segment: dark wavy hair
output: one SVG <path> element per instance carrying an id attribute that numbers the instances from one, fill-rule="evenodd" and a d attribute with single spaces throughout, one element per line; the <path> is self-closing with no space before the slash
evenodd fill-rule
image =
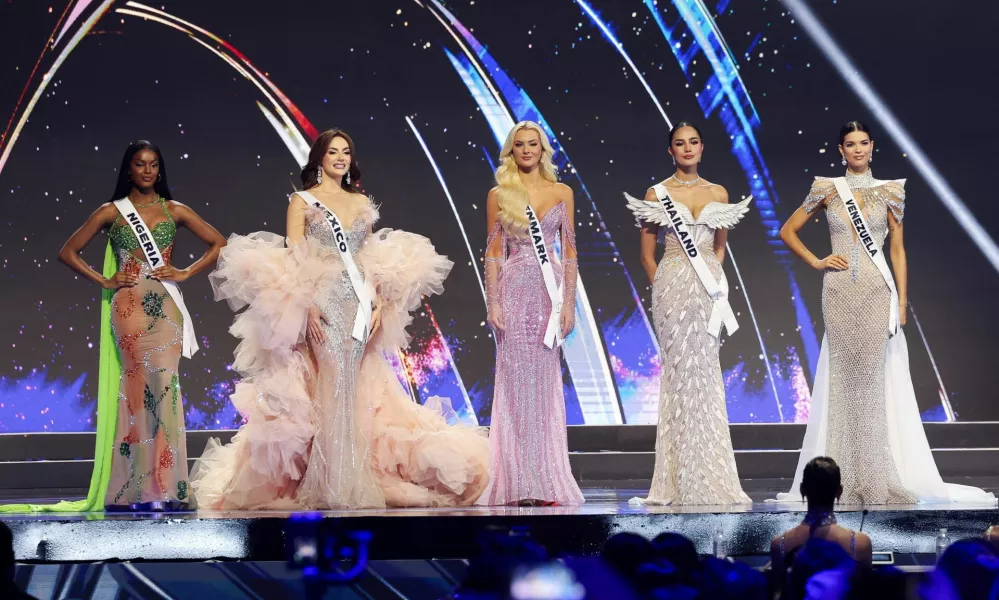
<path id="1" fill-rule="evenodd" d="M 851 121 L 841 126 L 839 134 L 839 145 L 843 144 L 847 135 L 854 132 L 860 132 L 867 133 L 869 138 L 873 140 L 874 138 L 870 128 L 865 123 L 858 121 Z"/>
<path id="2" fill-rule="evenodd" d="M 137 140 L 128 146 L 123 156 L 119 170 L 115 189 L 111 201 L 120 199 L 128 195 L 134 186 L 130 173 L 130 165 L 135 155 L 142 150 L 150 150 L 156 154 L 159 165 L 159 176 L 153 187 L 155 192 L 165 200 L 171 200 L 172 196 L 168 182 L 167 170 L 163 156 L 158 146 L 146 140 Z"/>
<path id="3" fill-rule="evenodd" d="M 670 146 L 673 143 L 675 136 L 679 129 L 685 127 L 689 127 L 695 130 L 698 136 L 703 142 L 703 136 L 701 132 L 697 126 L 689 122 L 685 121 L 680 121 L 670 130 L 669 134 Z"/>
<path id="4" fill-rule="evenodd" d="M 319 135 L 310 150 L 307 163 L 303 168 L 300 176 L 304 191 L 318 185 L 318 174 L 321 163 L 333 139 L 339 137 L 346 141 L 351 154 L 351 161 L 348 171 L 351 181 L 350 185 L 346 181 L 346 176 L 341 181 L 341 188 L 349 192 L 354 192 L 354 187 L 361 178 L 361 171 L 357 162 L 355 145 L 351 137 L 343 130 L 336 128 L 325 131 Z"/>

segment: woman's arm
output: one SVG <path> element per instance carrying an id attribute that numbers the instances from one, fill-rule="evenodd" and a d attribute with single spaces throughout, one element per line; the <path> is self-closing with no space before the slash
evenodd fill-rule
<path id="1" fill-rule="evenodd" d="M 798 256 L 810 266 L 817 270 L 823 271 L 827 269 L 844 270 L 849 267 L 847 259 L 839 254 L 832 254 L 824 259 L 818 259 L 805 245 L 797 234 L 810 218 L 810 214 L 806 212 L 804 208 L 799 207 L 782 227 L 780 233 L 782 241 Z"/>
<path id="2" fill-rule="evenodd" d="M 221 250 L 226 244 L 225 238 L 213 227 L 204 220 L 191 208 L 181 203 L 174 201 L 168 201 L 167 206 L 171 216 L 176 224 L 187 228 L 210 248 L 197 260 L 186 268 L 180 270 L 173 265 L 165 265 L 152 271 L 151 275 L 154 279 L 181 282 L 202 271 L 215 263 Z"/>
<path id="3" fill-rule="evenodd" d="M 499 285 L 498 281 L 504 258 L 503 253 L 503 230 L 499 221 L 498 188 L 494 188 L 488 193 L 486 203 L 487 231 L 487 247 L 485 253 L 485 267 L 487 306 L 487 322 L 496 333 L 503 330 L 502 312 L 499 303 Z"/>
<path id="4" fill-rule="evenodd" d="M 575 225 L 574 194 L 571 188 L 564 184 L 558 184 L 556 188 L 559 197 L 564 206 L 564 219 L 561 226 L 562 230 L 563 288 L 563 303 L 560 315 L 560 324 L 561 334 L 563 338 L 567 337 L 575 327 L 575 309 L 576 287 L 578 268 L 576 241 L 574 229 Z"/>
<path id="5" fill-rule="evenodd" d="M 719 263 L 723 263 L 725 258 L 728 230 L 723 228 L 716 229 L 713 244 L 713 250 Z M 723 187 L 719 185 L 714 185 L 710 188 L 713 195 L 713 201 L 725 204 L 729 204 L 729 196 L 727 190 Z"/>
<path id="6" fill-rule="evenodd" d="M 903 224 L 897 220 L 895 214 L 889 209 L 888 214 L 888 220 L 890 239 L 890 252 L 899 301 L 899 317 L 901 326 L 907 323 L 907 259 L 903 241 Z"/>
<path id="7" fill-rule="evenodd" d="M 293 194 L 289 202 L 286 218 L 286 237 L 289 242 L 296 243 L 300 242 L 305 236 L 306 213 L 308 206 L 302 197 L 297 194 Z"/>
<path id="8" fill-rule="evenodd" d="M 646 222 L 642 224 L 641 233 L 640 249 L 641 253 L 641 262 L 650 284 L 653 283 L 658 266 L 656 262 L 655 254 L 659 230 L 659 226 L 654 223 Z M 645 195 L 645 201 L 656 202 L 659 201 L 654 190 L 650 188 Z"/>
<path id="9" fill-rule="evenodd" d="M 59 260 L 84 277 L 106 289 L 114 289 L 133 286 L 138 283 L 138 275 L 118 272 L 108 280 L 91 267 L 79 254 L 100 231 L 114 222 L 119 213 L 115 205 L 109 202 L 97 209 L 78 230 L 72 234 L 59 252 Z"/>

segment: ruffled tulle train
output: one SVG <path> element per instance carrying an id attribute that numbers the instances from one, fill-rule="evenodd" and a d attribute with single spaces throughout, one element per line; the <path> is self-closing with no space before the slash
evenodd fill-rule
<path id="1" fill-rule="evenodd" d="M 381 325 L 365 347 L 357 380 L 354 411 L 330 410 L 328 399 L 313 397 L 317 364 L 304 339 L 309 309 L 344 273 L 338 256 L 310 238 L 286 249 L 284 237 L 264 232 L 231 237 L 210 278 L 217 300 L 225 299 L 238 314 L 229 332 L 241 339 L 232 366 L 243 378 L 230 398 L 246 422 L 227 446 L 212 439 L 191 474 L 191 485 L 197 504 L 204 509 L 306 509 L 399 506 L 457 506 L 473 504 L 488 483 L 488 443 L 483 429 L 455 424 L 454 413 L 446 399 L 430 398 L 424 407 L 412 401 L 384 356 L 408 345 L 407 327 L 423 295 L 440 293 L 452 262 L 437 254 L 427 238 L 401 231 L 382 230 L 370 235 L 355 255 L 367 283 L 382 298 Z M 339 431 L 352 439 L 334 440 L 337 445 L 359 450 L 360 459 L 328 463 L 335 465 L 335 472 L 322 477 L 337 481 L 299 493 L 316 443 L 327 449 L 329 440 L 314 439 L 316 432 Z"/>

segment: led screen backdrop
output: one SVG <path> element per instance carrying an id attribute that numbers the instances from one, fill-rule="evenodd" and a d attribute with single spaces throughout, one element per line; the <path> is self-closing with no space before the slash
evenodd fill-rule
<path id="1" fill-rule="evenodd" d="M 994 201 L 987 183 L 999 120 L 978 85 L 992 65 L 972 57 L 992 55 L 983 36 L 942 37 L 968 26 L 930 2 L 794 1 L 511 0 L 316 2 L 175 1 L 154 5 L 115 0 L 42 3 L 16 0 L 0 5 L 0 192 L 3 198 L 0 345 L 0 432 L 88 430 L 93 427 L 100 292 L 56 261 L 61 244 L 111 192 L 122 151 L 133 138 L 151 139 L 164 150 L 175 198 L 190 205 L 222 232 L 283 231 L 286 201 L 316 132 L 337 125 L 356 140 L 364 190 L 380 204 L 383 225 L 425 234 L 456 263 L 444 295 L 425 302 L 412 329 L 414 343 L 397 363 L 415 398 L 448 395 L 466 419 L 488 424 L 495 348 L 485 323 L 481 257 L 486 238 L 484 204 L 500 144 L 512 124 L 523 119 L 541 122 L 553 139 L 562 180 L 575 189 L 581 277 L 576 329 L 565 349 L 564 382 L 570 424 L 655 423 L 660 367 L 648 315 L 648 286 L 639 259 L 639 235 L 621 192 L 638 195 L 673 171 L 666 150 L 670 125 L 684 119 L 701 125 L 706 146 L 701 176 L 727 187 L 732 199 L 755 195 L 752 210 L 731 235 L 726 270 L 741 328 L 721 349 L 731 422 L 802 422 L 807 416 L 810 384 L 822 337 L 821 275 L 799 263 L 780 243 L 777 229 L 803 199 L 814 176 L 842 173 L 835 146 L 839 124 L 859 117 L 877 130 L 874 170 L 879 178 L 909 178 L 906 226 L 912 313 L 907 331 L 913 377 L 924 420 L 996 420 L 999 410 L 990 399 L 995 378 L 989 349 L 999 330 L 990 318 L 999 287 Z M 188 429 L 232 428 L 241 421 L 226 400 L 235 379 L 228 366 L 236 341 L 226 332 L 233 316 L 201 276 L 183 284 L 203 351 L 182 363 Z M 818 255 L 830 248 L 823 215 L 802 234 Z M 182 266 L 202 251 L 198 241 L 185 232 L 179 236 L 174 260 Z M 103 237 L 84 252 L 91 264 L 100 264 Z M 976 21 L 994 27 L 998 9 L 988 6 Z"/>

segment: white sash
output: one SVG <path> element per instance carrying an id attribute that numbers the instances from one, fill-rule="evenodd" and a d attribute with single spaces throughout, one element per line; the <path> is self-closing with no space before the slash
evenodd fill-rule
<path id="1" fill-rule="evenodd" d="M 891 304 L 889 317 L 888 330 L 891 335 L 895 335 L 898 329 L 899 321 L 899 298 L 893 277 L 881 248 L 884 240 L 877 241 L 873 239 L 865 218 L 845 178 L 837 177 L 833 181 L 837 191 L 847 210 L 849 219 L 860 241 L 873 262 L 882 275 L 891 293 Z"/>
<path id="2" fill-rule="evenodd" d="M 561 334 L 560 318 L 563 301 L 563 296 L 561 287 L 557 285 L 551 263 L 551 256 L 547 250 L 541 225 L 533 209 L 529 205 L 525 208 L 529 224 L 529 233 L 532 245 L 542 273 L 544 282 L 551 302 L 551 310 L 544 338 L 545 345 L 549 348 L 560 345 L 563 341 Z"/>
<path id="3" fill-rule="evenodd" d="M 349 248 L 347 235 L 337 215 L 329 209 L 313 195 L 306 191 L 299 191 L 298 194 L 324 213 L 327 221 L 333 232 L 335 242 L 359 303 L 352 332 L 352 337 L 361 342 L 365 341 L 367 330 L 372 318 L 372 301 L 364 280 L 355 263 Z"/>
<path id="4" fill-rule="evenodd" d="M 723 324 L 729 336 L 733 334 L 739 327 L 732 309 L 727 299 L 728 287 L 726 278 L 722 276 L 720 284 L 715 280 L 710 270 L 693 241 L 693 236 L 679 214 L 666 186 L 657 183 L 654 188 L 659 202 L 672 226 L 673 230 L 691 265 L 703 286 L 714 302 L 707 326 L 708 332 L 715 337 L 719 337 Z"/>
<path id="5" fill-rule="evenodd" d="M 166 261 L 156 243 L 149 228 L 145 223 L 128 197 L 113 201 L 116 207 L 133 232 L 144 254 L 149 267 L 154 270 L 165 265 Z M 160 280 L 166 291 L 170 295 L 183 317 L 182 355 L 187 358 L 191 358 L 199 349 L 197 342 L 192 320 L 184 302 L 180 288 L 176 282 Z"/>

